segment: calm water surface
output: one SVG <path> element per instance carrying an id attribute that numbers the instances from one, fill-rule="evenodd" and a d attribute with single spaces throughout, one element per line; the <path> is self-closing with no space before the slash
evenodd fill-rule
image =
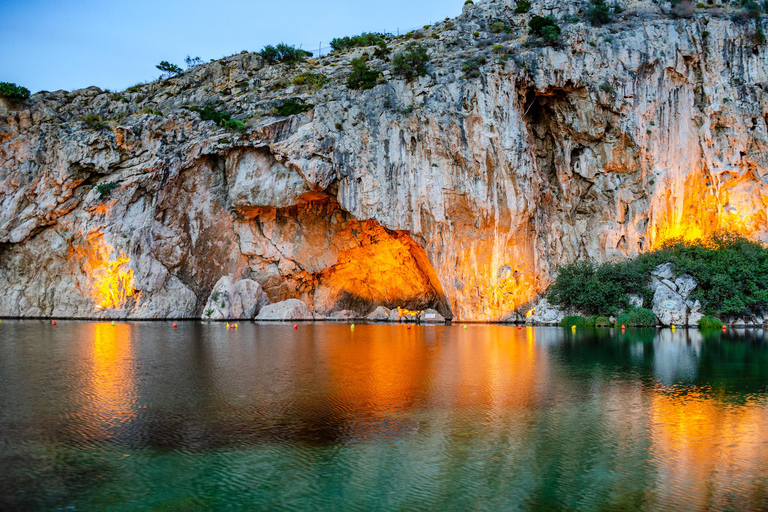
<path id="1" fill-rule="evenodd" d="M 768 506 L 768 343 L 762 331 L 702 334 L 697 331 L 627 330 L 626 335 L 606 329 L 571 332 L 563 329 L 479 325 L 406 328 L 402 326 L 301 324 L 296 332 L 288 324 L 250 325 L 227 331 L 222 324 L 182 323 L 174 331 L 168 323 L 110 323 L 5 321 L 0 324 L 0 510 L 649 510 L 765 510 Z"/>

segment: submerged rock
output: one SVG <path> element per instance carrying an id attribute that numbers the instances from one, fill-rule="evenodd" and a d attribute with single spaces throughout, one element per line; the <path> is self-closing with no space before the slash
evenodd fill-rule
<path id="1" fill-rule="evenodd" d="M 305 303 L 297 299 L 287 299 L 287 300 L 264 306 L 256 318 L 256 320 L 313 320 L 314 316 Z"/>

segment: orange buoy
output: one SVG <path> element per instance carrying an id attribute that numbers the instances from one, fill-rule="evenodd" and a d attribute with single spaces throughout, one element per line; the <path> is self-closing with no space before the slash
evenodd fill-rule
<path id="1" fill-rule="evenodd" d="M 54 319 L 51 323 L 53 326 L 57 325 L 57 323 Z"/>
<path id="2" fill-rule="evenodd" d="M 724 332 L 726 331 L 726 327 L 724 324 L 722 327 L 722 331 Z"/>
<path id="3" fill-rule="evenodd" d="M 517 326 L 518 331 L 519 330 L 523 327 L 519 324 Z"/>
<path id="4" fill-rule="evenodd" d="M 177 328 L 177 324 L 175 321 L 173 324 L 173 328 Z"/>
<path id="5" fill-rule="evenodd" d="M 296 324 L 294 324 L 293 327 L 294 330 L 297 330 L 298 329 L 298 325 Z"/>
<path id="6" fill-rule="evenodd" d="M 411 326 L 409 325 L 407 325 L 407 329 L 411 329 Z"/>

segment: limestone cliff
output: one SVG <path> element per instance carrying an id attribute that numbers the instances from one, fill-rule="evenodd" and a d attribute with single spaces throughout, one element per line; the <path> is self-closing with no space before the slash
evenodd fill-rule
<path id="1" fill-rule="evenodd" d="M 497 320 L 522 309 L 546 286 L 555 267 L 576 258 L 615 259 L 639 253 L 674 235 L 692 238 L 725 226 L 767 241 L 768 47 L 756 43 L 756 21 L 734 21 L 729 7 L 701 9 L 690 17 L 673 17 L 669 4 L 627 1 L 613 22 L 597 28 L 576 19 L 587 5 L 535 2 L 529 14 L 514 14 L 514 1 L 488 1 L 466 6 L 461 16 L 388 43 L 395 53 L 414 37 L 430 51 L 429 74 L 410 82 L 392 75 L 389 60 L 372 57 L 370 66 L 384 71 L 384 80 L 371 90 L 353 91 L 345 86 L 351 59 L 371 49 L 334 54 L 295 66 L 265 65 L 259 55 L 247 52 L 190 69 L 180 76 L 112 93 L 95 87 L 72 92 L 40 92 L 22 105 L 0 104 L 0 289 L 0 316 L 44 316 L 199 317 L 215 284 L 224 276 L 260 282 L 272 302 L 297 297 L 319 314 L 347 308 L 367 313 L 379 305 L 437 309 L 441 314 L 464 320 Z M 552 14 L 560 20 L 562 43 L 553 47 L 529 44 L 527 22 L 533 15 Z M 226 131 L 189 108 L 210 103 L 245 123 L 246 133 Z M 315 106 L 291 117 L 278 117 L 273 110 L 288 99 Z M 479 77 L 465 78 L 461 65 L 484 55 Z M 307 71 L 330 79 L 319 88 L 293 79 Z M 495 21 L 511 26 L 511 33 L 491 31 Z"/>

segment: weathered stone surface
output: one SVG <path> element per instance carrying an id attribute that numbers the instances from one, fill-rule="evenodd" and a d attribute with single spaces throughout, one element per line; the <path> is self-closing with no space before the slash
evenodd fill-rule
<path id="1" fill-rule="evenodd" d="M 446 320 L 440 313 L 433 309 L 427 308 L 419 313 L 418 318 L 420 323 L 445 323 Z"/>
<path id="2" fill-rule="evenodd" d="M 690 294 L 696 287 L 697 283 L 693 277 L 688 274 L 683 274 L 675 279 L 675 284 L 678 292 L 682 297 L 687 299 Z"/>
<path id="3" fill-rule="evenodd" d="M 422 40 L 430 56 L 429 73 L 410 82 L 392 75 L 390 62 L 373 57 L 369 63 L 390 78 L 372 90 L 356 91 L 344 86 L 354 53 L 333 55 L 291 68 L 265 65 L 255 53 L 240 54 L 196 67 L 177 77 L 114 94 L 97 88 L 39 93 L 20 106 L 7 106 L 0 117 L 0 289 L 0 316 L 200 317 L 220 276 L 257 281 L 273 302 L 300 298 L 312 312 L 327 313 L 344 309 L 371 311 L 377 306 L 433 309 L 461 320 L 496 320 L 518 311 L 548 285 L 553 268 L 579 258 L 605 261 L 634 256 L 668 239 L 735 226 L 765 242 L 768 238 L 765 205 L 768 201 L 768 130 L 762 121 L 768 111 L 768 56 L 754 44 L 754 24 L 735 23 L 730 6 L 678 20 L 653 2 L 628 0 L 610 28 L 618 33 L 607 41 L 604 28 L 581 22 L 562 24 L 562 48 L 525 45 L 530 17 L 537 15 L 573 16 L 588 3 L 534 2 L 530 14 L 512 16 L 515 0 L 496 0 L 467 5 L 452 26 L 438 22 Z M 187 108 L 212 102 L 248 124 L 245 134 L 225 131 Z M 118 278 L 132 278 L 132 289 L 112 305 L 95 287 L 111 261 Z M 283 119 L 271 113 L 286 97 L 315 105 L 310 111 Z M 310 71 L 331 79 L 319 89 L 291 84 L 293 75 Z M 488 58 L 479 78 L 465 78 L 460 67 L 470 55 Z M 515 58 L 496 63 L 490 43 L 503 45 Z M 514 28 L 511 38 L 490 31 L 490 23 L 499 20 Z M 105 119 L 103 128 L 86 125 L 82 119 L 95 114 Z M 395 40 L 390 44 L 397 53 L 407 41 Z M 142 112 L 161 109 L 163 116 Z"/>
<path id="4" fill-rule="evenodd" d="M 687 314 L 688 308 L 682 296 L 668 287 L 663 285 L 659 285 L 654 293 L 653 302 L 653 310 L 662 325 L 668 326 L 673 325 L 687 325 Z"/>
<path id="5" fill-rule="evenodd" d="M 397 308 L 393 308 L 390 312 L 388 320 L 391 322 L 398 322 L 401 320 L 401 316 L 400 312 Z"/>
<path id="6" fill-rule="evenodd" d="M 202 319 L 220 320 L 251 319 L 258 314 L 262 307 L 269 303 L 268 297 L 257 282 L 249 279 L 245 279 L 234 282 L 230 276 L 223 276 L 215 285 L 203 311 Z"/>
<path id="7" fill-rule="evenodd" d="M 383 306 L 378 306 L 374 311 L 367 315 L 367 319 L 371 321 L 388 321 L 390 316 L 392 312 L 391 310 Z"/>
<path id="8" fill-rule="evenodd" d="M 565 312 L 560 308 L 549 303 L 546 298 L 542 298 L 537 302 L 532 315 L 527 318 L 528 323 L 551 325 L 559 325 L 560 321 L 564 318 Z"/>
<path id="9" fill-rule="evenodd" d="M 362 317 L 357 311 L 349 310 L 342 310 L 340 311 L 336 311 L 332 313 L 329 318 L 333 320 L 354 320 Z"/>
<path id="10" fill-rule="evenodd" d="M 287 299 L 287 300 L 264 306 L 256 317 L 256 320 L 313 320 L 314 317 L 307 307 L 305 303 L 297 299 Z"/>
<path id="11" fill-rule="evenodd" d="M 643 297 L 633 294 L 628 295 L 628 300 L 631 307 L 639 308 L 643 308 L 644 301 Z M 652 288 L 653 291 L 655 291 L 655 288 Z"/>
<path id="12" fill-rule="evenodd" d="M 668 262 L 663 264 L 658 265 L 655 269 L 651 271 L 651 275 L 661 280 L 666 279 L 674 279 L 674 271 L 672 262 Z"/>

